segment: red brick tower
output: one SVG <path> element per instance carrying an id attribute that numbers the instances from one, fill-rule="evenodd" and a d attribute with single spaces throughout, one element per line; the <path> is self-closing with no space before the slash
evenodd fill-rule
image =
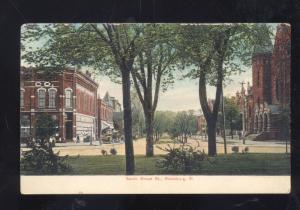
<path id="1" fill-rule="evenodd" d="M 290 25 L 285 24 L 281 24 L 277 26 L 277 31 L 275 39 L 274 49 L 272 59 L 272 103 L 281 106 L 279 107 L 284 107 L 289 104 L 290 100 L 290 58 L 291 36 L 291 29 Z"/>

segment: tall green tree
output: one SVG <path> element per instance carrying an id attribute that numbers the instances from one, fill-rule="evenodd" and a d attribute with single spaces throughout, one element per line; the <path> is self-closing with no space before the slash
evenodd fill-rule
<path id="1" fill-rule="evenodd" d="M 122 83 L 123 99 L 124 127 L 126 162 L 126 174 L 134 174 L 134 155 L 132 137 L 132 125 L 130 87 L 130 76 L 135 58 L 139 54 L 140 46 L 140 41 L 143 24 L 27 24 L 22 31 L 22 41 L 27 42 L 36 41 L 40 43 L 42 47 L 25 49 L 22 54 L 22 58 L 29 64 L 34 64 L 43 70 L 45 66 L 52 67 L 56 70 L 63 70 L 66 66 L 73 65 L 78 67 L 83 66 L 89 66 L 97 71 L 105 74 L 115 81 Z"/>
<path id="2" fill-rule="evenodd" d="M 173 132 L 176 134 L 181 136 L 181 140 L 183 143 L 187 143 L 187 140 L 188 136 L 189 136 L 196 133 L 197 131 L 197 119 L 192 110 L 189 111 L 182 111 L 177 113 L 173 126 L 172 132 Z"/>
<path id="3" fill-rule="evenodd" d="M 49 141 L 50 137 L 54 135 L 54 134 L 58 132 L 58 123 L 57 121 L 52 119 L 50 115 L 46 113 L 42 113 L 38 115 L 35 125 L 36 129 L 36 138 L 41 140 L 41 145 L 43 146 L 45 142 Z"/>
<path id="4" fill-rule="evenodd" d="M 142 47 L 137 57 L 133 70 L 131 71 L 133 82 L 144 111 L 146 130 L 146 156 L 153 156 L 154 152 L 153 147 L 153 124 L 155 111 L 158 103 L 159 94 L 161 89 L 165 91 L 169 85 L 174 82 L 174 71 L 178 63 L 178 54 L 176 48 L 174 48 L 174 42 L 177 38 L 173 36 L 169 36 L 170 31 L 174 29 L 173 25 L 161 24 L 147 24 L 143 29 L 143 40 Z"/>
<path id="5" fill-rule="evenodd" d="M 216 126 L 220 104 L 223 83 L 226 78 L 234 73 L 240 72 L 242 71 L 241 64 L 250 65 L 251 57 L 254 46 L 269 44 L 271 30 L 267 25 L 263 24 L 204 24 L 200 25 L 186 25 L 179 27 L 178 31 L 181 36 L 179 48 L 180 47 L 182 53 L 181 57 L 184 65 L 188 67 L 188 73 L 184 76 L 194 79 L 198 79 L 199 83 L 199 91 L 198 91 L 200 103 L 203 113 L 207 123 L 208 139 L 208 154 L 212 156 L 216 155 Z M 216 89 L 214 102 L 212 107 L 209 106 L 207 100 L 207 85 L 214 86 Z"/>
<path id="6" fill-rule="evenodd" d="M 171 111 L 156 111 L 155 113 L 153 125 L 154 129 L 154 135 L 155 141 L 159 141 L 159 140 L 163 133 L 167 133 L 171 131 L 172 125 L 175 121 L 176 113 Z"/>
<path id="7" fill-rule="evenodd" d="M 238 105 L 236 104 L 234 98 L 224 97 L 224 102 L 225 120 L 225 129 L 230 129 L 231 138 L 233 139 L 233 130 L 241 130 L 242 128 L 242 120 Z M 218 120 L 217 124 L 219 128 L 223 128 L 223 124 L 222 115 L 223 114 L 219 113 Z"/>

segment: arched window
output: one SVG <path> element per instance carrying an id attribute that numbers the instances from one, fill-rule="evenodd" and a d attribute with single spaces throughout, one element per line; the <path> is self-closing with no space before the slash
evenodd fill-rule
<path id="1" fill-rule="evenodd" d="M 23 89 L 21 89 L 20 96 L 20 106 L 23 107 L 24 107 L 24 94 L 25 90 Z"/>
<path id="2" fill-rule="evenodd" d="M 72 90 L 70 89 L 66 89 L 65 92 L 65 107 L 67 108 L 71 108 L 72 106 Z"/>
<path id="3" fill-rule="evenodd" d="M 55 101 L 56 103 L 56 94 L 57 90 L 55 89 L 51 89 L 53 88 L 49 89 L 49 108 L 55 108 L 56 104 Z"/>
<path id="4" fill-rule="evenodd" d="M 46 90 L 44 88 L 40 88 L 39 90 L 38 88 L 38 107 L 41 108 L 45 108 L 45 104 Z"/>

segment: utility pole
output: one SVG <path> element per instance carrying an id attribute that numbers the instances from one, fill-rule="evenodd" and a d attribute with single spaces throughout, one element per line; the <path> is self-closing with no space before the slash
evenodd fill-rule
<path id="1" fill-rule="evenodd" d="M 222 116 L 223 120 L 222 118 L 223 122 L 223 131 L 224 147 L 224 153 L 227 154 L 227 144 L 226 140 L 225 125 L 225 111 L 224 98 L 223 87 L 223 83 L 222 85 Z"/>
<path id="2" fill-rule="evenodd" d="M 242 85 L 241 96 L 242 94 L 242 124 L 243 128 L 242 126 L 243 131 L 242 134 L 243 144 L 245 144 L 245 129 L 246 131 L 245 126 L 245 122 L 246 124 L 245 119 L 246 121 L 245 116 L 245 96 L 243 90 L 244 90 L 244 86 L 243 86 L 245 83 L 244 81 L 240 83 Z"/>

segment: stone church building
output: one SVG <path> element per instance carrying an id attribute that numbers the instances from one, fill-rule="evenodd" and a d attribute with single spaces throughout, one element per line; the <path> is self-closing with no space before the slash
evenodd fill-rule
<path id="1" fill-rule="evenodd" d="M 285 24 L 279 24 L 277 28 L 274 45 L 273 46 L 270 40 L 270 44 L 266 46 L 256 46 L 252 58 L 252 88 L 248 83 L 245 88 L 243 83 L 242 86 L 241 91 L 236 93 L 236 101 L 239 106 L 243 118 L 245 135 L 252 134 L 256 134 L 255 140 L 278 139 L 282 138 L 281 126 L 281 122 L 280 120 L 282 111 L 290 106 L 290 82 L 291 62 L 290 58 L 291 38 L 291 29 L 289 25 Z"/>

